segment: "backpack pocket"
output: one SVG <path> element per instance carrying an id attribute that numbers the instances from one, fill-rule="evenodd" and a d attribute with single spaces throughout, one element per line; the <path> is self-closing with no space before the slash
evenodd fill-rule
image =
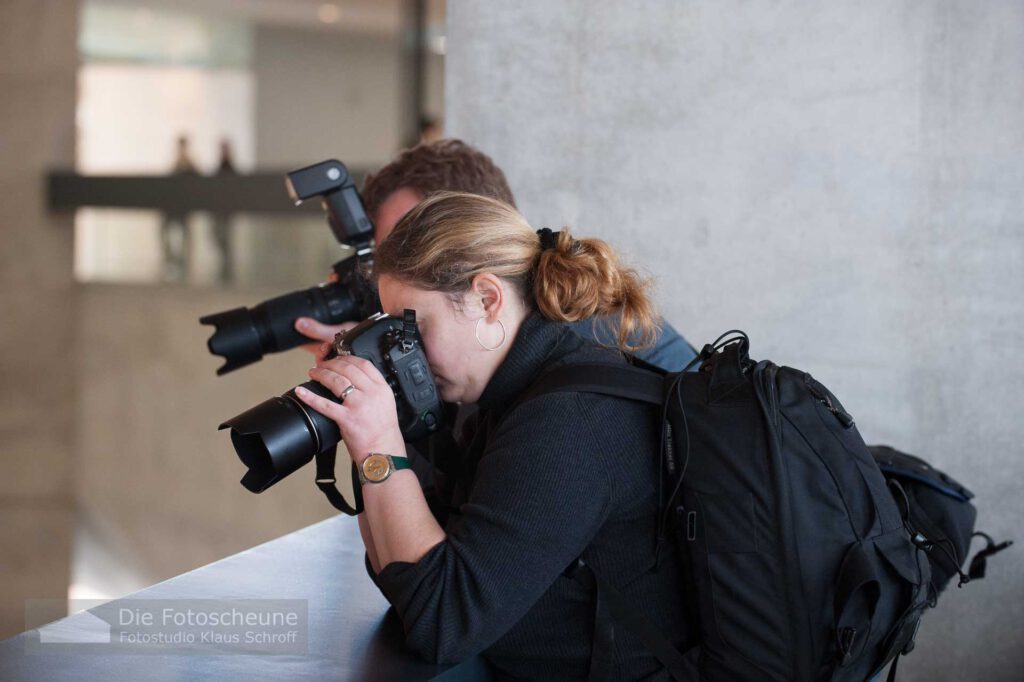
<path id="1" fill-rule="evenodd" d="M 935 595 L 932 590 L 930 565 L 924 552 L 912 544 L 905 530 L 901 529 L 873 538 L 876 551 L 882 558 L 891 579 L 895 580 L 892 589 L 897 590 L 898 597 L 892 599 L 892 606 L 881 624 L 885 629 L 880 640 L 882 653 L 875 665 L 874 673 L 882 669 L 888 662 L 902 653 L 908 653 L 914 648 L 914 642 L 923 612 L 935 604 Z"/>
<path id="2" fill-rule="evenodd" d="M 700 517 L 703 521 L 702 528 L 708 554 L 729 553 L 746 553 L 758 551 L 754 510 L 754 497 L 749 491 L 733 495 L 696 493 Z"/>
<path id="3" fill-rule="evenodd" d="M 833 678 L 836 682 L 869 679 L 897 654 L 911 647 L 921 613 L 931 604 L 928 595 L 929 567 L 902 528 L 849 545 L 836 579 L 834 613 L 833 646 L 838 667 Z"/>
<path id="4" fill-rule="evenodd" d="M 677 524 L 678 542 L 685 552 L 696 603 L 702 642 L 700 665 L 703 679 L 738 679 L 785 680 L 791 677 L 788 665 L 785 621 L 786 606 L 777 585 L 778 577 L 775 557 L 768 547 L 771 538 L 758 538 L 757 501 L 749 490 L 739 490 L 734 493 L 706 493 L 684 488 L 685 521 Z"/>

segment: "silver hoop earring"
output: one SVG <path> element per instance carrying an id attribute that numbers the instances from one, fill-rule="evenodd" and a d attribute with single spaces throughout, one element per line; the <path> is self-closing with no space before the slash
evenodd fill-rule
<path id="1" fill-rule="evenodd" d="M 506 340 L 506 330 L 500 318 L 496 320 L 500 327 L 501 327 L 502 335 L 501 341 L 494 347 L 489 347 L 482 342 L 479 336 L 480 323 L 486 318 L 482 317 L 477 320 L 475 331 L 476 339 L 482 348 L 487 351 L 494 351 L 502 347 Z"/>

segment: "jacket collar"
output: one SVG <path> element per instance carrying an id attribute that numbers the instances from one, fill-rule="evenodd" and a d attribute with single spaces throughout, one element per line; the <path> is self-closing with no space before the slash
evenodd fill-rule
<path id="1" fill-rule="evenodd" d="M 485 388 L 478 401 L 479 408 L 500 414 L 505 412 L 526 389 L 538 378 L 546 367 L 558 361 L 573 351 L 579 349 L 585 342 L 565 325 L 547 320 L 534 310 L 522 323 L 507 356 Z"/>

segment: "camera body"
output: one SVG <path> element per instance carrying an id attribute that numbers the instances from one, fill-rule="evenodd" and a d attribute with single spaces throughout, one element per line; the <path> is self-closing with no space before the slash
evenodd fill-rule
<path id="1" fill-rule="evenodd" d="M 437 429 L 443 418 L 441 402 L 428 365 L 415 319 L 415 311 L 406 309 L 402 320 L 378 312 L 347 332 L 337 335 L 327 359 L 341 355 L 354 355 L 371 361 L 381 372 L 395 393 L 400 428 L 406 441 L 419 440 Z"/>
<path id="2" fill-rule="evenodd" d="M 308 316 L 328 325 L 363 319 L 380 310 L 378 295 L 368 276 L 373 264 L 371 242 L 374 229 L 351 177 L 342 162 L 331 159 L 285 174 L 286 190 L 297 205 L 310 198 L 319 196 L 333 234 L 340 244 L 353 247 L 357 253 L 332 265 L 337 280 L 267 300 L 251 308 L 242 307 L 201 317 L 199 322 L 217 328 L 207 342 L 210 353 L 225 357 L 225 362 L 216 372 L 221 375 L 258 361 L 267 353 L 284 351 L 312 341 L 294 329 L 295 319 Z"/>
<path id="3" fill-rule="evenodd" d="M 272 398 L 221 424 L 220 429 L 230 428 L 233 445 L 240 459 L 249 468 L 240 483 L 252 492 L 259 493 L 307 463 L 320 453 L 333 449 L 342 438 L 335 422 L 305 405 L 292 389 L 281 396 Z M 332 350 L 333 355 L 356 355 L 372 362 L 394 391 L 399 424 L 405 441 L 416 441 L 436 431 L 443 423 L 443 407 L 427 362 L 413 310 L 406 310 L 402 320 L 380 313 L 375 314 L 347 332 L 336 337 Z M 308 380 L 302 386 L 322 397 L 339 403 L 338 398 L 317 382 Z"/>

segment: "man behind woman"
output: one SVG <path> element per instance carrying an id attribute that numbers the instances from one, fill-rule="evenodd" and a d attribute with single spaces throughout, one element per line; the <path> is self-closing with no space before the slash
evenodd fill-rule
<path id="1" fill-rule="evenodd" d="M 465 192 L 493 198 L 515 207 L 515 200 L 502 170 L 485 154 L 459 140 L 447 139 L 417 146 L 402 152 L 390 163 L 365 179 L 362 194 L 365 207 L 375 226 L 375 239 L 378 245 L 390 234 L 399 220 L 420 201 L 435 192 L 446 191 Z M 637 352 L 641 359 L 668 370 L 679 370 L 697 355 L 691 345 L 668 322 L 663 322 L 654 344 Z M 317 354 L 322 343 L 331 341 L 338 332 L 353 325 L 324 325 L 311 318 L 301 318 L 295 322 L 298 332 L 322 342 L 308 344 L 306 349 Z M 568 323 L 577 333 L 606 343 L 614 341 L 617 322 L 613 315 L 612 320 L 599 320 L 595 331 L 595 320 L 580 320 Z"/>

